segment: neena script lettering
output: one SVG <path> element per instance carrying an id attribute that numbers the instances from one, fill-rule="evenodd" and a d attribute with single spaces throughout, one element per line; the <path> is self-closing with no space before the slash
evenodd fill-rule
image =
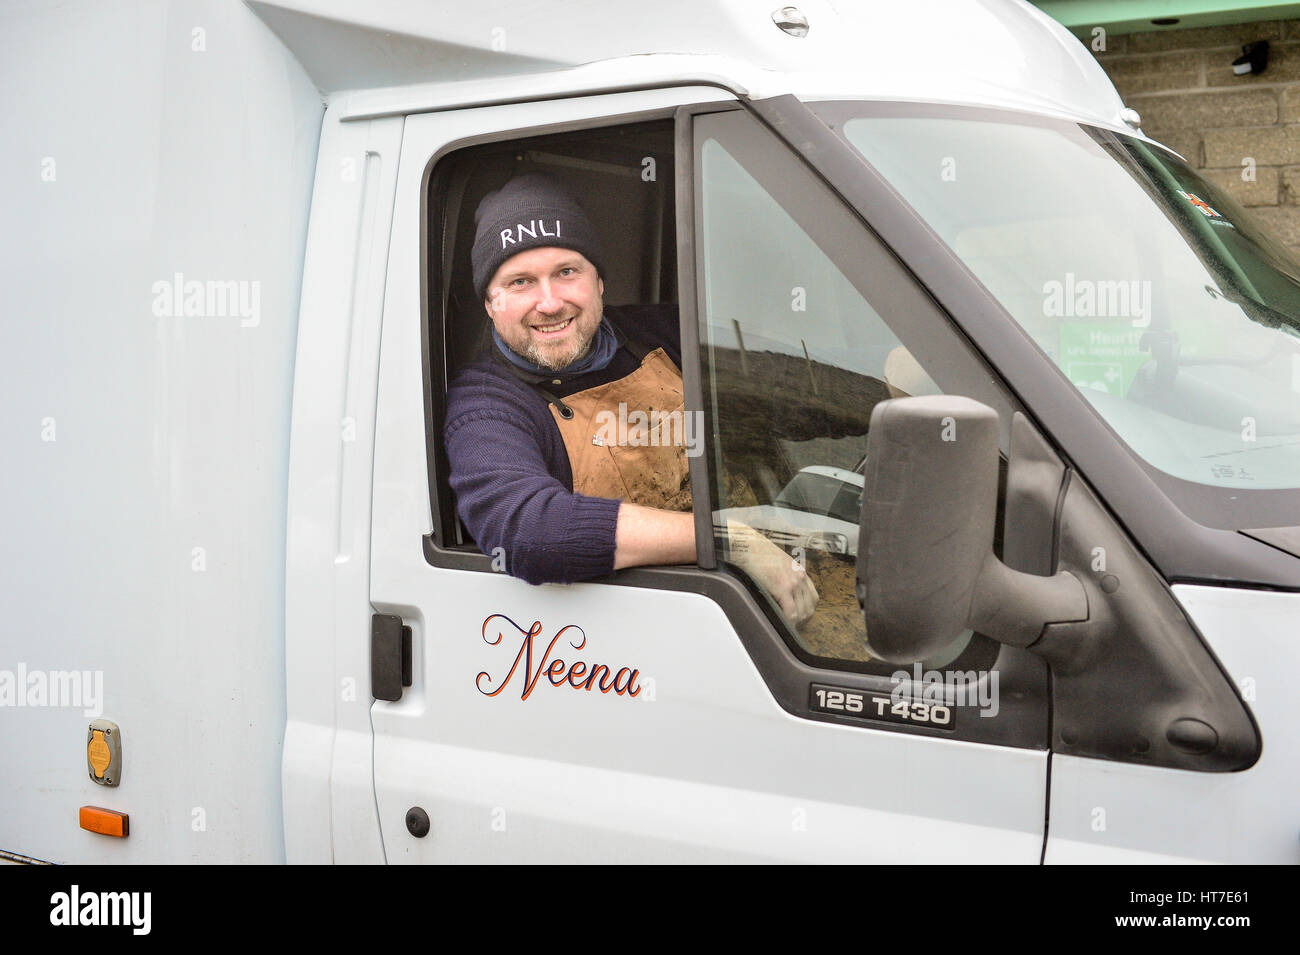
<path id="1" fill-rule="evenodd" d="M 577 625 L 564 626 L 550 640 L 538 659 L 536 651 L 543 628 L 541 621 L 536 621 L 528 628 L 522 627 L 503 614 L 493 614 L 485 619 L 482 630 L 483 638 L 490 646 L 500 646 L 506 638 L 506 624 L 511 630 L 511 646 L 515 636 L 520 638 L 519 649 L 506 675 L 497 683 L 487 670 L 477 674 L 476 686 L 480 692 L 489 697 L 497 697 L 514 679 L 521 691 L 521 700 L 528 700 L 544 674 L 550 686 L 590 691 L 597 688 L 603 694 L 613 693 L 618 696 L 636 697 L 642 691 L 637 682 L 639 669 L 623 667 L 615 672 L 609 665 L 576 660 L 568 662 L 553 653 L 561 638 L 567 638 L 567 645 L 577 652 L 585 648 L 587 640 L 585 632 Z"/>

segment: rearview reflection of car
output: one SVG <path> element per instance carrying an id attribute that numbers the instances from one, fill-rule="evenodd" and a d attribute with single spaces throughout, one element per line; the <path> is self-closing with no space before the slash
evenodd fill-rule
<path id="1" fill-rule="evenodd" d="M 774 542 L 787 549 L 818 550 L 848 557 L 856 557 L 864 478 L 861 473 L 834 467 L 816 465 L 803 468 L 793 477 L 770 504 L 725 509 L 719 512 L 719 519 L 740 521 L 758 530 Z"/>

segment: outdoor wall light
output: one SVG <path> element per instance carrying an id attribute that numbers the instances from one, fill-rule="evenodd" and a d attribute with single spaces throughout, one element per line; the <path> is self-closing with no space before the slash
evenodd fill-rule
<path id="1" fill-rule="evenodd" d="M 1259 40 L 1245 45 L 1242 49 L 1242 55 L 1233 61 L 1234 73 L 1238 75 L 1257 74 L 1264 72 L 1267 66 L 1269 45 L 1267 40 Z"/>

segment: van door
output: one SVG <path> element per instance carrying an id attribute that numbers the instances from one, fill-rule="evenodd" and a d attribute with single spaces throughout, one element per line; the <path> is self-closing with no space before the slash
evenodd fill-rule
<path id="1" fill-rule="evenodd" d="M 402 143 L 383 323 L 376 427 L 371 578 L 377 695 L 371 709 L 376 801 L 388 862 L 625 861 L 1038 862 L 1043 844 L 1047 762 L 1046 675 L 1035 659 L 972 633 L 958 635 L 947 653 L 906 674 L 867 657 L 853 589 L 854 497 L 871 406 L 889 395 L 955 389 L 997 407 L 1007 422 L 1017 408 L 895 259 L 828 189 L 750 115 L 712 90 L 682 89 L 408 116 Z M 675 174 L 679 285 L 687 408 L 704 422 L 702 454 L 690 458 L 701 558 L 695 567 L 640 569 L 581 584 L 532 586 L 496 570 L 490 557 L 457 551 L 438 529 L 447 494 L 432 408 L 446 372 L 433 360 L 442 303 L 430 300 L 428 274 L 440 269 L 441 210 L 426 201 L 435 161 L 459 146 L 494 138 L 519 140 L 561 126 L 608 126 L 703 100 L 712 105 L 679 110 Z M 799 630 L 728 558 L 736 521 L 756 528 L 804 566 L 822 595 L 816 616 Z M 607 689 L 571 677 L 599 667 L 610 677 Z M 403 635 L 410 649 L 403 679 Z"/>

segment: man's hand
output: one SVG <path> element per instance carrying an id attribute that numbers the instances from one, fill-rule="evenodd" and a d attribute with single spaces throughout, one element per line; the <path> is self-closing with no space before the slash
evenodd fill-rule
<path id="1" fill-rule="evenodd" d="M 728 520 L 727 531 L 732 559 L 776 600 L 781 610 L 796 628 L 812 618 L 819 596 L 816 589 L 799 563 L 757 531 L 745 524 Z M 615 569 L 646 565 L 691 563 L 697 559 L 693 513 L 675 512 L 635 505 L 625 501 L 620 506 L 616 531 Z"/>
<path id="2" fill-rule="evenodd" d="M 776 600 L 781 610 L 797 629 L 812 617 L 819 599 L 818 593 L 801 564 L 754 529 L 737 521 L 727 520 L 727 531 L 732 559 Z"/>

